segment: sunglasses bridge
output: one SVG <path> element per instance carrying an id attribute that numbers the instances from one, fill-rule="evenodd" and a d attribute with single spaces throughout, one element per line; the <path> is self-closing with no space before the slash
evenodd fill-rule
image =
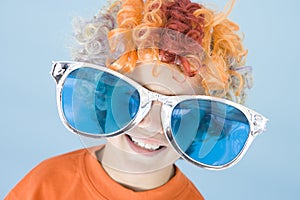
<path id="1" fill-rule="evenodd" d="M 148 98 L 142 98 L 142 106 L 144 106 L 149 103 L 152 103 L 153 101 L 157 101 L 163 104 L 164 105 L 172 106 L 174 102 L 174 96 L 168 96 L 157 93 L 149 90 L 145 88 L 141 91 L 141 92 L 143 96 L 145 96 Z"/>

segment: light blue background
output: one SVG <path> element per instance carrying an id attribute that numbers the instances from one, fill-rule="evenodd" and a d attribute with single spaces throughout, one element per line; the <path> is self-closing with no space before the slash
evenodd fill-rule
<path id="1" fill-rule="evenodd" d="M 257 138 L 242 161 L 232 168 L 222 171 L 210 171 L 197 168 L 180 161 L 181 168 L 193 181 L 207 199 L 299 199 L 300 183 L 299 165 L 300 153 L 299 147 L 300 137 L 299 105 L 300 79 L 300 53 L 299 49 L 300 23 L 300 1 L 296 0 L 277 1 L 271 0 L 251 0 L 247 1 L 238 1 L 230 17 L 239 24 L 245 35 L 245 44 L 249 50 L 248 63 L 254 67 L 255 85 L 249 94 L 248 105 L 266 116 L 270 119 L 267 132 Z M 71 21 L 74 16 L 84 16 L 89 18 L 96 14 L 103 3 L 99 0 L 57 0 L 47 1 L 29 0 L 25 1 L 9 0 L 0 0 L 0 64 L 1 68 L 0 79 L 0 113 L 1 133 L 0 156 L 0 199 L 32 168 L 46 158 L 83 147 L 78 138 L 65 129 L 59 119 L 56 108 L 55 93 L 55 84 L 48 74 L 52 60 L 70 60 L 69 47 L 72 43 L 71 35 L 72 31 Z M 215 1 L 220 5 L 224 5 L 225 1 Z"/>

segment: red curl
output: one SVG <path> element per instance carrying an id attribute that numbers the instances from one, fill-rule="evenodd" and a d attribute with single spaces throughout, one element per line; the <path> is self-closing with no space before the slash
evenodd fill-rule
<path id="1" fill-rule="evenodd" d="M 162 49 L 160 52 L 160 56 L 163 62 L 174 63 L 177 57 L 181 63 L 184 72 L 189 76 L 196 75 L 193 71 L 188 60 L 183 57 L 184 52 L 188 52 L 191 46 L 196 46 L 189 42 L 184 42 L 190 40 L 181 36 L 183 35 L 192 39 L 201 45 L 204 35 L 204 22 L 202 16 L 196 17 L 193 13 L 197 10 L 202 8 L 202 6 L 196 3 L 193 3 L 189 0 L 175 0 L 174 2 L 166 3 L 162 5 L 161 9 L 162 13 L 166 20 L 164 28 L 174 30 L 172 34 L 165 30 L 162 34 Z M 179 34 L 174 34 L 174 31 L 181 33 Z"/>

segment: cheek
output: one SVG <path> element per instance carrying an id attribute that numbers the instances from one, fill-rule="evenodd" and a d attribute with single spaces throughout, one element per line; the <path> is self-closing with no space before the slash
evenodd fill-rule
<path id="1" fill-rule="evenodd" d="M 176 162 L 176 159 L 177 161 L 180 157 L 180 155 L 175 151 L 171 145 L 170 143 L 165 150 L 164 149 L 163 156 L 164 154 L 163 159 L 167 160 L 172 161 L 172 163 Z"/>
<path id="2" fill-rule="evenodd" d="M 127 147 L 125 137 L 124 135 L 119 135 L 114 137 L 108 138 L 107 137 L 107 142 L 109 143 L 118 149 L 120 149 L 125 150 Z"/>

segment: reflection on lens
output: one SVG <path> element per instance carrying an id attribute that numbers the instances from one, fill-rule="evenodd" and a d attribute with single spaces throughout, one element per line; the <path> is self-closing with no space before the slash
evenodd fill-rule
<path id="1" fill-rule="evenodd" d="M 249 135 L 250 127 L 248 120 L 244 114 L 238 109 L 232 106 L 219 102 L 209 100 L 197 99 L 193 99 L 191 100 L 186 100 L 176 105 L 172 112 L 171 121 L 171 127 L 173 136 L 175 141 L 182 152 L 191 159 L 199 163 L 212 166 L 223 166 L 233 161 L 240 153 L 244 147 Z"/>
<path id="2" fill-rule="evenodd" d="M 85 67 L 73 71 L 69 74 L 64 83 L 62 90 L 62 107 L 65 118 L 69 125 L 78 131 L 90 134 L 110 134 L 126 127 L 135 116 L 138 110 L 140 101 L 139 93 L 133 86 L 121 79 L 113 75 L 103 71 L 91 68 Z"/>

